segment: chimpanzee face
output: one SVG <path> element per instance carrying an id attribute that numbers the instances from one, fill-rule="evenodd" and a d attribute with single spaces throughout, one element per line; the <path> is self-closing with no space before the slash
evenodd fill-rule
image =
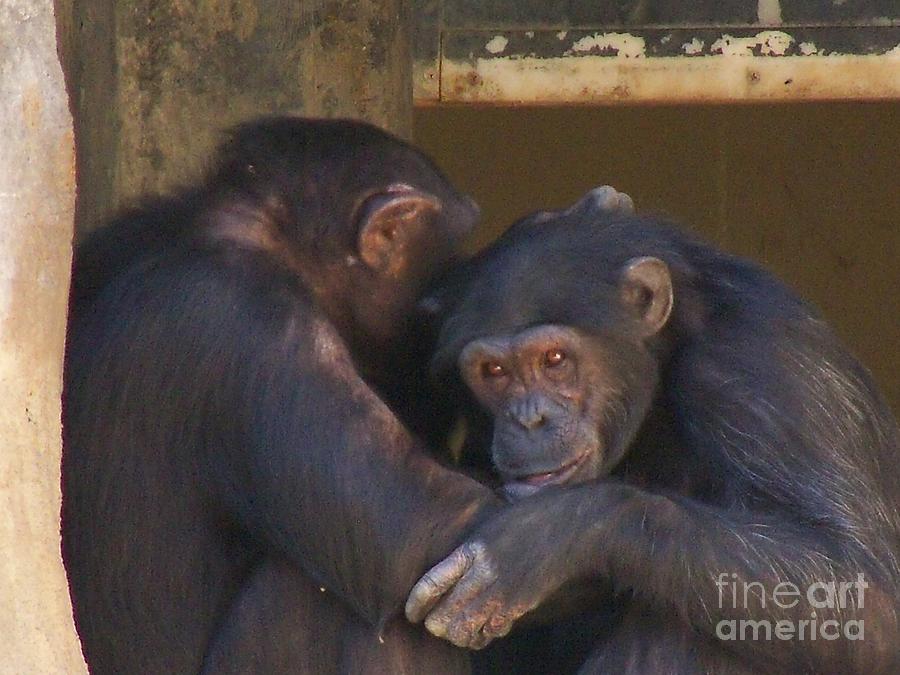
<path id="1" fill-rule="evenodd" d="M 582 482 L 604 475 L 610 467 L 608 426 L 620 423 L 619 417 L 625 408 L 627 395 L 626 376 L 618 371 L 614 357 L 604 339 L 573 328 L 557 325 L 539 325 L 511 335 L 495 336 L 471 342 L 462 352 L 459 360 L 462 376 L 479 401 L 494 417 L 492 459 L 510 497 L 521 498 L 548 486 Z"/>
<path id="2" fill-rule="evenodd" d="M 588 481 L 608 474 L 624 456 L 650 408 L 658 381 L 663 328 L 667 325 L 674 302 L 673 284 L 667 264 L 654 256 L 611 258 L 600 228 L 592 230 L 590 214 L 564 212 L 544 217 L 540 225 L 524 227 L 482 255 L 444 324 L 436 361 L 455 352 L 461 376 L 484 408 L 494 417 L 492 460 L 509 498 L 518 499 L 547 487 Z"/>

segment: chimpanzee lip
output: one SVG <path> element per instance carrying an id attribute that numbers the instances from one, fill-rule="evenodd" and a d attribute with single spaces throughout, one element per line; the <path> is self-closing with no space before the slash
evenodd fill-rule
<path id="1" fill-rule="evenodd" d="M 571 477 L 588 456 L 590 452 L 585 452 L 570 461 L 565 463 L 552 471 L 519 476 L 508 483 L 517 483 L 537 487 L 542 487 L 547 485 L 563 483 Z"/>

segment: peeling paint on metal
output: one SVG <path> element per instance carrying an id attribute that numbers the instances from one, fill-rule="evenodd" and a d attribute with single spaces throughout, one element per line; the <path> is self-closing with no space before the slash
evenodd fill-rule
<path id="1" fill-rule="evenodd" d="M 851 26 L 794 26 L 788 31 L 734 26 L 726 30 L 700 27 L 635 28 L 626 33 L 576 28 L 535 30 L 447 31 L 441 41 L 441 59 L 431 67 L 439 75 L 440 88 L 433 83 L 428 91 L 418 85 L 415 95 L 420 104 L 430 101 L 496 103 L 501 104 L 531 103 L 700 102 L 771 100 L 833 100 L 844 99 L 887 100 L 900 98 L 900 26 L 858 28 Z M 502 53 L 493 53 L 484 46 L 498 37 L 506 39 Z"/>
<path id="2" fill-rule="evenodd" d="M 701 54 L 705 43 L 697 38 L 693 38 L 690 42 L 682 45 L 683 50 L 686 55 L 694 55 Z"/>
<path id="3" fill-rule="evenodd" d="M 485 49 L 492 54 L 500 54 L 505 50 L 508 44 L 508 39 L 501 35 L 497 35 L 490 40 L 485 46 Z"/>
<path id="4" fill-rule="evenodd" d="M 801 55 L 808 56 L 814 55 L 818 53 L 818 50 L 814 42 L 801 42 L 798 46 Z"/>
<path id="5" fill-rule="evenodd" d="M 444 60 L 442 70 L 442 100 L 449 102 L 512 104 L 552 104 L 575 103 L 610 104 L 630 102 L 718 103 L 732 101 L 817 100 L 859 99 L 864 100 L 887 100 L 900 98 L 900 79 L 897 74 L 900 63 L 899 45 L 891 53 L 882 55 L 790 56 L 775 58 L 760 56 L 671 57 L 667 58 L 620 59 L 596 55 L 548 58 L 508 56 L 470 61 Z"/>
<path id="6" fill-rule="evenodd" d="M 602 52 L 614 52 L 615 56 L 626 58 L 643 58 L 646 54 L 646 44 L 644 38 L 628 33 L 611 33 L 599 33 L 579 39 L 571 47 L 570 53 L 591 52 L 595 50 Z"/>
<path id="7" fill-rule="evenodd" d="M 754 56 L 754 50 L 759 50 L 761 54 L 768 56 L 783 56 L 794 41 L 792 35 L 779 31 L 763 31 L 751 37 L 735 37 L 726 33 L 718 40 L 712 43 L 710 50 L 713 54 L 719 53 L 726 56 Z"/>

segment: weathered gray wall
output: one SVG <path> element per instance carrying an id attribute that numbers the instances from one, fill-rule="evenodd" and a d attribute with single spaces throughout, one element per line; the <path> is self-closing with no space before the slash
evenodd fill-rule
<path id="1" fill-rule="evenodd" d="M 618 108 L 429 108 L 417 110 L 415 138 L 483 208 L 484 222 L 473 244 L 484 244 L 523 212 L 569 203 L 590 187 L 607 181 L 634 196 L 639 208 L 666 213 L 690 225 L 703 236 L 726 249 L 764 263 L 817 306 L 875 377 L 900 416 L 900 188 L 900 102 L 747 106 L 628 107 Z"/>
<path id="2" fill-rule="evenodd" d="M 405 135 L 411 131 L 411 71 L 408 20 L 404 0 L 311 0 L 260 0 L 224 1 L 134 0 L 126 3 L 109 0 L 59 0 L 63 44 L 74 103 L 78 157 L 79 197 L 76 214 L 79 232 L 91 228 L 111 210 L 143 193 L 162 190 L 196 176 L 224 128 L 255 115 L 291 111 L 308 115 L 361 117 Z"/>
<path id="3" fill-rule="evenodd" d="M 48 0 L 4 0 L 0 5 L 0 248 L 0 673 L 76 673 L 85 671 L 74 629 L 59 545 L 60 392 L 71 247 L 74 192 L 74 155 L 72 125 L 57 54 L 52 1 Z"/>

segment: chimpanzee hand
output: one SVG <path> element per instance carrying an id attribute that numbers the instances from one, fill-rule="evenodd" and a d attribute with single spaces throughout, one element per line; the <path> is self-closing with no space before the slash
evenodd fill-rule
<path id="1" fill-rule="evenodd" d="M 407 618 L 414 623 L 424 620 L 427 631 L 460 647 L 481 649 L 494 639 L 506 635 L 517 619 L 537 607 L 568 579 L 566 555 L 553 555 L 546 552 L 558 550 L 553 524 L 560 522 L 555 518 L 547 518 L 544 509 L 533 508 L 537 500 L 526 500 L 497 514 L 478 529 L 470 539 L 424 575 L 409 594 L 405 609 Z"/>

